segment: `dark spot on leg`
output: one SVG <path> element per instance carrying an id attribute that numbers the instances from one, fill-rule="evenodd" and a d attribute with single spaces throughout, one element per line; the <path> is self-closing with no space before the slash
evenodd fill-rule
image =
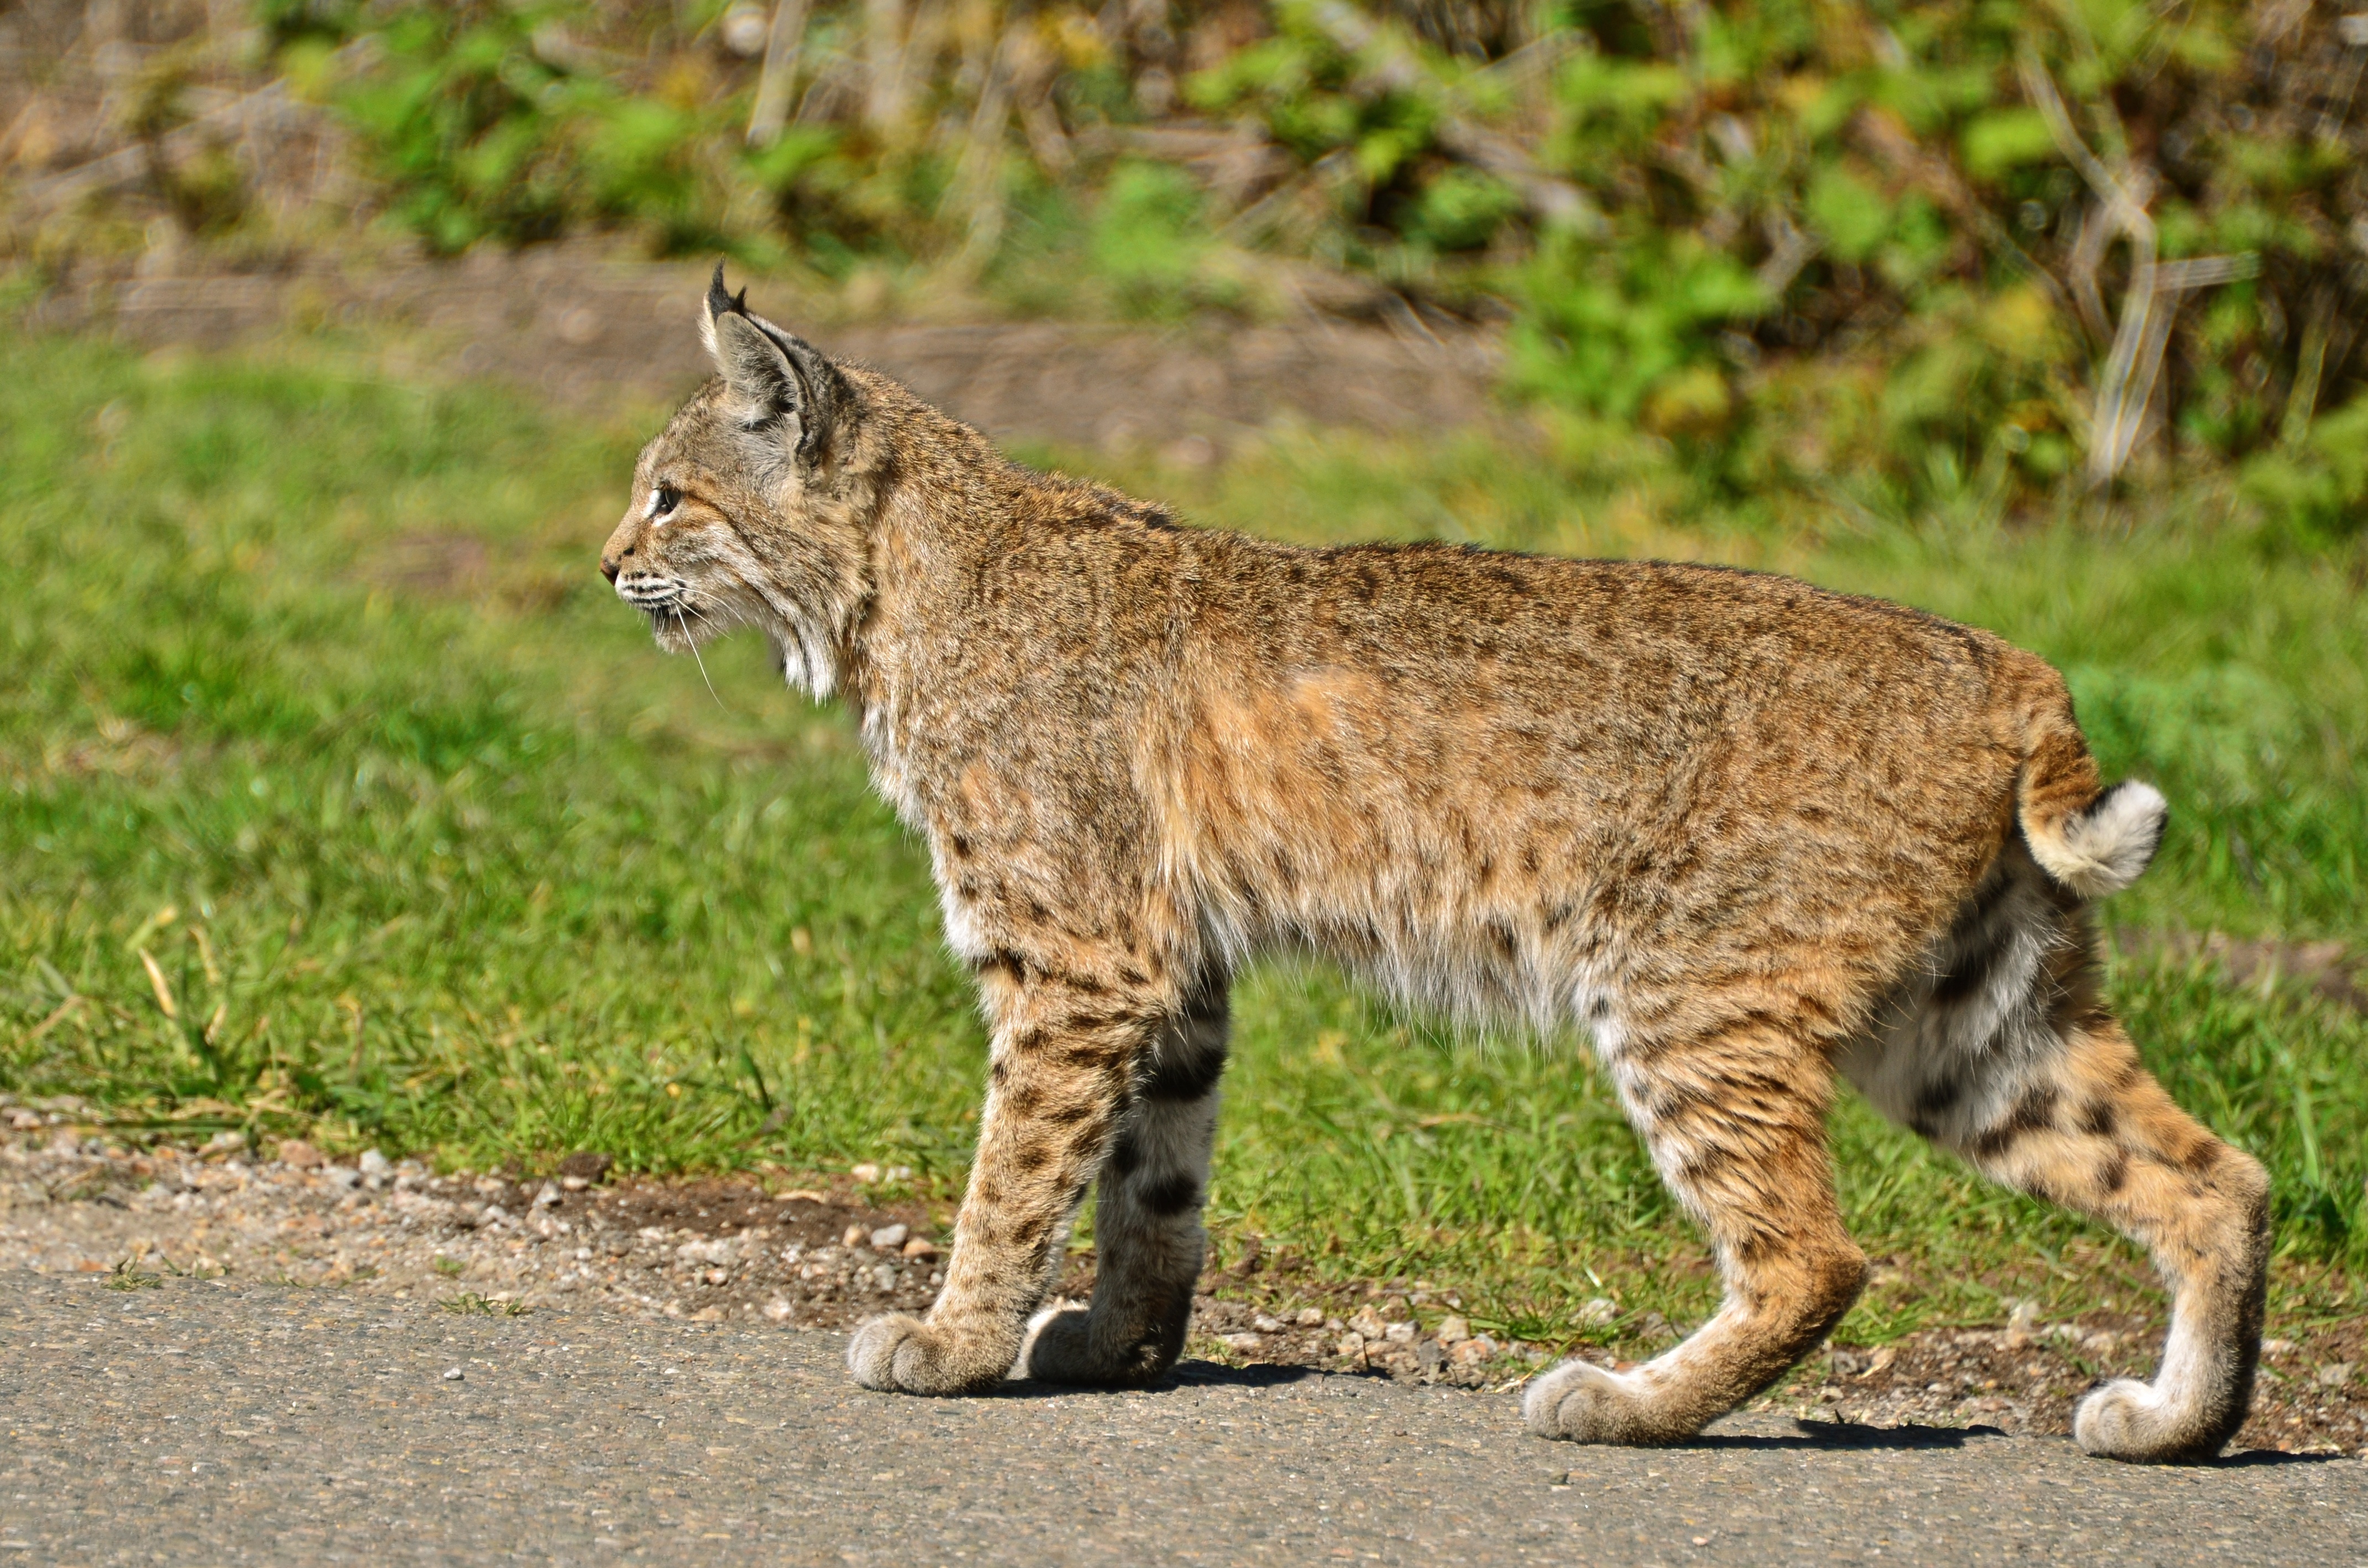
<path id="1" fill-rule="evenodd" d="M 1982 1159 L 1994 1159 L 2026 1134 L 2053 1129 L 2059 1095 L 2055 1085 L 2043 1084 L 2028 1090 L 2020 1097 L 2005 1120 L 1979 1135 L 1973 1143 L 1973 1153 Z"/>
<path id="2" fill-rule="evenodd" d="M 1118 1139 L 1110 1156 L 1109 1168 L 1115 1176 L 1121 1180 L 1133 1176 L 1142 1164 L 1143 1153 L 1139 1140 L 1131 1131 Z"/>
<path id="3" fill-rule="evenodd" d="M 1927 1136 L 1930 1135 L 1929 1128 L 1937 1125 L 1941 1118 L 1956 1106 L 1964 1087 L 1953 1073 L 1945 1072 L 1918 1087 L 1911 1107 L 1910 1125 Z"/>
<path id="4" fill-rule="evenodd" d="M 1214 1090 L 1226 1065 L 1227 1054 L 1224 1049 L 1170 1049 L 1183 1045 L 1180 1041 L 1163 1040 L 1158 1053 L 1138 1085 L 1137 1094 L 1146 1101 L 1188 1102 L 1201 1099 Z"/>
<path id="5" fill-rule="evenodd" d="M 1958 949 L 1952 937 L 1952 966 L 1934 985 L 1931 995 L 1936 1004 L 1952 1006 L 1978 994 L 1987 986 L 1994 971 L 2006 955 L 2011 931 L 1994 933 L 1979 933 L 1985 938 L 1970 948 Z"/>
<path id="6" fill-rule="evenodd" d="M 2111 1138 L 2118 1124 L 2118 1112 L 2116 1107 L 2108 1101 L 2094 1101 L 2083 1108 L 2079 1124 L 2081 1131 L 2092 1137 Z"/>
<path id="7" fill-rule="evenodd" d="M 2130 1157 L 2125 1150 L 2115 1149 L 2108 1158 L 2098 1176 L 2098 1185 L 2100 1194 L 2110 1197 L 2118 1193 L 2126 1183 Z"/>
<path id="8" fill-rule="evenodd" d="M 1201 1199 L 1200 1183 L 1189 1175 L 1178 1174 L 1160 1178 L 1144 1187 L 1136 1195 L 1137 1203 L 1147 1212 L 1163 1219 L 1173 1219 L 1197 1208 Z"/>

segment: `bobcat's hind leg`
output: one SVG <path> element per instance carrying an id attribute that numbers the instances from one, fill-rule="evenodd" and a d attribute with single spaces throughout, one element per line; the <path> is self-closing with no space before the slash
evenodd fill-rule
<path id="1" fill-rule="evenodd" d="M 2091 1392 L 2075 1410 L 2074 1436 L 2090 1454 L 2140 1462 L 2186 1462 L 2213 1458 L 2247 1417 L 2259 1356 L 2270 1244 L 2267 1176 L 2257 1161 L 2220 1141 L 2180 1108 L 2144 1067 L 2118 1022 L 2098 1008 L 2070 1023 L 2059 1056 L 2033 1065 L 1983 1128 L 1949 1142 L 1993 1179 L 2109 1223 L 2148 1248 L 2173 1294 L 2172 1316 L 2159 1370 L 2152 1382 L 2118 1379 Z"/>
<path id="2" fill-rule="evenodd" d="M 1140 1074 L 1101 1176 L 1095 1221 L 1097 1279 L 1089 1307 L 1061 1309 L 1040 1315 L 1031 1325 L 1024 1363 L 1029 1375 L 1050 1381 L 1140 1386 L 1162 1376 L 1181 1353 L 1205 1250 L 1201 1216 L 1219 1099 L 1217 1085 L 1227 1057 L 1228 1022 L 1224 977 L 1205 978 L 1159 1034 Z"/>
<path id="3" fill-rule="evenodd" d="M 1650 1052 L 1625 1051 L 1611 1061 L 1625 1100 L 1664 1177 L 1713 1240 L 1726 1292 L 1720 1312 L 1678 1347 L 1624 1374 L 1570 1361 L 1533 1381 L 1524 1400 L 1524 1419 L 1538 1436 L 1593 1442 L 1650 1444 L 1680 1441 L 1766 1388 L 1823 1337 L 1854 1301 L 1865 1278 L 1865 1258 L 1845 1233 L 1835 1199 L 1823 1121 L 1830 1089 L 1829 1069 L 1811 1048 L 1758 1024 L 1707 1040 Z"/>
<path id="4" fill-rule="evenodd" d="M 2075 1411 L 2075 1436 L 2089 1453 L 2130 1460 L 2172 1462 L 2212 1457 L 2244 1423 L 2257 1366 L 2270 1243 L 2266 1176 L 2259 1163 L 2218 1140 L 2179 1108 L 2142 1065 L 2125 1032 L 2098 998 L 2091 929 L 2082 902 L 2048 881 L 2021 849 L 2000 858 L 1934 953 L 1933 978 L 1882 1028 L 1846 1056 L 1843 1067 L 1881 1109 L 2003 1184 L 2106 1222 L 2148 1248 L 2174 1299 L 2163 1364 L 2152 1383 L 2121 1379 L 2091 1393 Z"/>

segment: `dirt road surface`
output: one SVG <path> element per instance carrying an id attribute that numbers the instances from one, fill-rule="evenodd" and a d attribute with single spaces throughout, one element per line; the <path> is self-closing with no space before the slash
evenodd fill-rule
<path id="1" fill-rule="evenodd" d="M 2359 1563 L 2368 1553 L 2368 1465 L 2356 1459 L 2249 1453 L 2208 1468 L 2136 1469 L 2085 1459 L 2066 1440 L 1918 1427 L 1880 1430 L 1748 1415 L 1685 1449 L 1632 1452 L 1544 1443 L 1521 1434 L 1511 1396 L 1299 1369 L 1187 1364 L 1174 1386 L 1144 1393 L 1098 1393 L 1012 1383 L 999 1397 L 940 1402 L 866 1393 L 842 1375 L 842 1335 L 765 1324 L 689 1324 L 589 1312 L 473 1316 L 332 1290 L 170 1278 L 142 1288 L 15 1271 L 0 1279 L 0 1560 L 51 1563 L 343 1562 L 1129 1562 L 1680 1563 L 1867 1562 Z"/>

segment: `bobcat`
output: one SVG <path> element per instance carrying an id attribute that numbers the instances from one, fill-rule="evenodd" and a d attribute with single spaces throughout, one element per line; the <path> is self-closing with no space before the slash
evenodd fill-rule
<path id="1" fill-rule="evenodd" d="M 960 1395 L 1007 1377 L 1139 1386 L 1179 1355 L 1204 1251 L 1201 1212 L 1228 1038 L 1228 978 L 1263 950 L 1322 951 L 1411 1003 L 1588 1037 L 1664 1177 L 1714 1244 L 1725 1304 L 1679 1346 L 1623 1374 L 1573 1359 L 1530 1383 L 1522 1412 L 1539 1436 L 1639 1445 L 1679 1441 L 1761 1390 L 1826 1335 L 1861 1290 L 1866 1262 L 1839 1221 L 1823 1126 L 1839 1072 L 1886 1113 L 2000 1181 L 2113 1224 L 2149 1247 L 2175 1298 L 2157 1379 L 2108 1382 L 2080 1403 L 2075 1435 L 2092 1454 L 2178 1461 L 2214 1455 L 2245 1419 L 2260 1335 L 2269 1240 L 2265 1172 L 2180 1110 L 2146 1070 L 2099 993 L 2089 903 L 2132 882 L 2153 856 L 2167 808 L 2145 783 L 2104 789 L 2055 671 L 1988 633 L 1775 576 L 1686 565 L 1546 559 L 1437 545 L 1294 548 L 1196 528 L 1105 488 L 1027 471 L 879 372 L 831 359 L 727 294 L 718 267 L 701 325 L 718 371 L 639 457 L 633 505 L 606 546 L 601 570 L 673 651 L 746 625 L 767 637 L 789 682 L 854 707 L 877 787 L 928 846 L 949 945 L 975 972 L 993 1041 L 981 1135 L 940 1296 L 926 1317 L 876 1316 L 851 1339 L 852 1375 L 873 1390 Z M 1089 1306 L 1041 1312 L 1071 1216 L 1098 1178 L 1099 1275 Z"/>

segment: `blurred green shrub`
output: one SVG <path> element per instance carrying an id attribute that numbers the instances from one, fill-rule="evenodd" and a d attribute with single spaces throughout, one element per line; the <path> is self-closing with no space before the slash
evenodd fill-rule
<path id="1" fill-rule="evenodd" d="M 2298 542 L 2312 546 L 2359 535 L 2368 524 L 2368 394 L 2317 422 L 2301 445 L 2261 454 L 2248 463 L 2242 472 L 2242 486 L 2270 516 L 2283 520 Z"/>
<path id="2" fill-rule="evenodd" d="M 632 228 L 661 251 L 723 249 L 843 275 L 859 263 L 956 271 L 1030 306 L 1166 314 L 1300 297 L 1347 312 L 1510 314 L 1508 382 L 1515 393 L 1645 428 L 1736 484 L 1841 482 L 1901 498 L 2112 483 L 2127 463 L 2246 462 L 2247 492 L 2318 538 L 2357 526 L 2360 416 L 2368 356 L 2368 104 L 2357 91 L 2368 53 L 2330 10 L 2261 0 L 1727 0 L 1675 7 L 1657 1 L 1192 0 L 1101 7 L 995 0 L 733 1 L 260 0 L 288 60 L 346 115 L 388 190 L 387 215 L 441 252 L 599 225 Z M 783 123 L 750 124 L 768 70 Z"/>

